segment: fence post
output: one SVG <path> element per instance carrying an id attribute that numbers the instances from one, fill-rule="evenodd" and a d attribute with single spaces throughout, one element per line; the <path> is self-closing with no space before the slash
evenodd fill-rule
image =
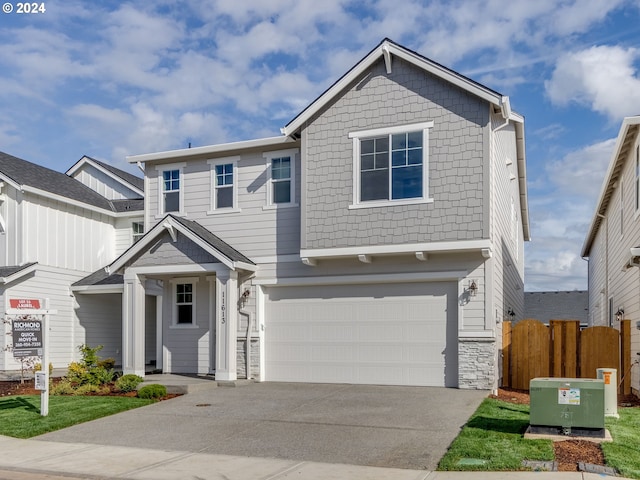
<path id="1" fill-rule="evenodd" d="M 631 379 L 630 375 L 631 363 L 631 321 L 627 319 L 621 321 L 620 330 L 620 372 L 618 373 L 621 383 L 621 384 L 618 390 L 621 394 L 627 395 L 631 394 Z"/>
<path id="2" fill-rule="evenodd" d="M 510 367 L 511 363 L 511 321 L 504 321 L 503 324 L 502 355 L 502 362 L 503 367 L 502 372 L 502 387 L 511 387 Z"/>

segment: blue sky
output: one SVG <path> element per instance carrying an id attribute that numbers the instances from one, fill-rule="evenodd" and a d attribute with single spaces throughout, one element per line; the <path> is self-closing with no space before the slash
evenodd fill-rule
<path id="1" fill-rule="evenodd" d="M 513 109 L 525 116 L 529 198 L 532 241 L 525 246 L 526 290 L 570 290 L 587 288 L 586 262 L 579 255 L 623 116 L 640 114 L 640 0 L 432 0 L 239 0 L 96 2 L 44 1 L 46 13 L 24 14 L 14 12 L 0 14 L 0 150 L 63 172 L 85 154 L 134 172 L 124 156 L 217 143 L 279 135 L 279 129 L 386 37 L 420 53 L 510 97 Z"/>

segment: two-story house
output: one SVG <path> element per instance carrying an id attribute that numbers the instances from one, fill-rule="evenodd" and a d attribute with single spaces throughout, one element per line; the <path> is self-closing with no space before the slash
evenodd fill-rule
<path id="1" fill-rule="evenodd" d="M 143 168 L 145 185 L 144 236 L 114 261 L 71 287 L 89 312 L 103 295 L 121 298 L 121 318 L 115 318 L 115 301 L 111 303 L 110 331 L 122 331 L 121 359 L 124 372 L 143 374 L 149 362 L 164 372 L 214 374 L 219 381 L 247 377 L 273 381 L 445 386 L 490 389 L 498 386 L 501 343 L 501 322 L 513 311 L 518 319 L 523 313 L 523 242 L 529 239 L 523 118 L 511 110 L 509 98 L 386 39 L 282 129 L 282 136 L 134 156 L 127 159 Z"/>
<path id="2" fill-rule="evenodd" d="M 582 257 L 588 259 L 589 326 L 609 326 L 620 329 L 620 319 L 631 319 L 631 345 L 629 363 L 634 366 L 640 351 L 640 298 L 638 294 L 640 285 L 640 240 L 640 116 L 633 116 L 623 120 L 601 189 L 595 211 L 582 250 Z M 637 367 L 630 370 L 632 389 L 636 395 L 640 394 L 640 372 Z M 619 376 L 626 374 L 619 371 Z"/>
<path id="3" fill-rule="evenodd" d="M 135 228 L 142 228 L 143 206 L 143 180 L 90 157 L 83 157 L 65 174 L 35 164 L 0 152 L 0 308 L 6 313 L 12 299 L 49 299 L 49 307 L 58 313 L 51 318 L 50 337 L 50 358 L 53 366 L 61 368 L 77 358 L 78 345 L 96 340 L 93 335 L 96 330 L 93 322 L 99 319 L 86 316 L 81 323 L 77 315 L 78 306 L 71 290 L 71 284 L 116 258 L 132 243 Z M 21 369 L 11 351 L 11 337 L 3 334 L 0 338 L 0 371 Z M 3 324 L 2 333 L 10 333 L 11 324 Z"/>

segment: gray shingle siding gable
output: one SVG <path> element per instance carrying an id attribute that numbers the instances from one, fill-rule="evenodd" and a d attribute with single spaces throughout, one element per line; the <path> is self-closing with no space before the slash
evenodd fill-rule
<path id="1" fill-rule="evenodd" d="M 303 249 L 464 240 L 486 238 L 488 229 L 486 225 L 484 168 L 488 150 L 489 106 L 482 100 L 395 57 L 392 74 L 387 75 L 382 59 L 315 117 L 303 131 L 302 140 L 303 162 L 306 169 L 306 197 L 304 202 Z M 417 123 L 433 121 L 435 126 L 429 130 L 429 197 L 434 198 L 433 203 L 348 210 L 353 201 L 353 149 L 348 134 L 355 131 Z"/>

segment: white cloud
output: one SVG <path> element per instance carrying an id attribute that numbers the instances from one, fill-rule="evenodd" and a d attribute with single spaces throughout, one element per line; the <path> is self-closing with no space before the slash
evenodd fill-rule
<path id="1" fill-rule="evenodd" d="M 580 104 L 609 117 L 613 121 L 619 122 L 622 117 L 640 113 L 640 79 L 634 64 L 640 57 L 640 50 L 615 46 L 595 46 L 588 49 L 566 54 L 558 59 L 551 79 L 545 83 L 547 94 L 552 102 L 563 107 L 573 102 Z"/>

